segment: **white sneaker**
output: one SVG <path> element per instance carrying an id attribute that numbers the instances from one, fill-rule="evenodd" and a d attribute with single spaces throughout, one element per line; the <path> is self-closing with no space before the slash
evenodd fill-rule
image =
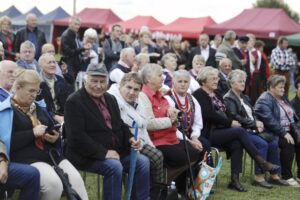
<path id="1" fill-rule="evenodd" d="M 285 181 L 292 187 L 298 187 L 296 188 L 300 187 L 300 185 L 298 183 L 294 178 L 291 178 Z"/>

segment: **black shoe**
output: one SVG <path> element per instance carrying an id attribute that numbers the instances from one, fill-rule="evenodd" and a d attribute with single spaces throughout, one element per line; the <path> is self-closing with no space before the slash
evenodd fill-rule
<path id="1" fill-rule="evenodd" d="M 270 183 L 275 185 L 284 186 L 289 186 L 289 183 L 286 181 L 282 179 L 275 179 L 271 178 L 267 181 Z"/>
<path id="2" fill-rule="evenodd" d="M 255 156 L 255 160 L 259 166 L 262 170 L 270 172 L 272 174 L 277 173 L 280 167 L 281 166 L 276 165 L 266 161 L 267 160 L 265 160 L 260 156 Z"/>
<path id="3" fill-rule="evenodd" d="M 242 184 L 231 181 L 230 183 L 229 181 L 228 187 L 229 189 L 233 189 L 238 191 L 241 192 L 247 192 L 246 188 L 242 185 Z"/>
<path id="4" fill-rule="evenodd" d="M 273 187 L 272 184 L 271 184 L 264 180 L 265 181 L 261 181 L 253 180 L 252 183 L 252 185 L 257 186 L 263 187 L 264 188 L 271 189 Z"/>

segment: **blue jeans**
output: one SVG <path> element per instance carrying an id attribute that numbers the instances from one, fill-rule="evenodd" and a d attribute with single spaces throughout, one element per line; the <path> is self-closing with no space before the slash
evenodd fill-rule
<path id="1" fill-rule="evenodd" d="M 278 148 L 279 150 L 278 144 L 278 140 L 274 138 L 270 143 L 269 141 L 269 143 L 260 137 L 252 133 L 253 132 L 248 132 L 251 140 L 252 142 L 256 147 L 259 153 L 259 155 L 267 161 L 273 164 L 280 165 L 279 158 L 279 153 Z M 255 162 L 255 175 L 264 174 L 264 172 Z"/>
<path id="2" fill-rule="evenodd" d="M 21 189 L 19 199 L 22 200 L 27 200 L 29 199 L 34 200 L 38 200 L 39 198 L 40 184 L 40 176 L 39 172 L 36 168 L 26 164 L 22 164 L 16 163 L 11 162 L 8 167 L 8 178 L 6 184 L 0 186 L 2 192 L 4 190 Z"/>
<path id="3" fill-rule="evenodd" d="M 128 173 L 130 164 L 130 155 L 127 156 L 120 159 L 122 160 L 107 159 L 103 161 L 97 160 L 90 165 L 86 168 L 84 170 L 95 173 L 100 174 L 104 176 L 104 184 L 103 188 L 104 194 L 104 200 L 118 200 L 122 199 L 121 196 L 122 183 L 123 171 Z M 136 200 L 148 200 L 150 192 L 150 163 L 147 157 L 146 157 L 138 153 L 137 159 L 133 190 L 136 193 L 131 195 L 134 196 Z"/>

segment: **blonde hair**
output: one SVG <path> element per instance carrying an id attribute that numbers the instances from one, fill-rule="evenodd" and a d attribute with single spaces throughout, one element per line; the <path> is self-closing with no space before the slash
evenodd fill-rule
<path id="1" fill-rule="evenodd" d="M 205 65 L 205 58 L 201 55 L 195 55 L 193 58 L 192 64 L 193 63 L 199 61 L 199 62 L 203 62 Z"/>
<path id="2" fill-rule="evenodd" d="M 12 24 L 11 19 L 10 17 L 6 16 L 2 16 L 0 19 L 0 28 L 2 28 L 2 25 L 5 23 L 3 22 L 7 22 L 10 26 Z"/>
<path id="3" fill-rule="evenodd" d="M 37 71 L 29 69 L 24 69 L 18 68 L 16 71 L 16 79 L 14 83 L 14 89 L 17 85 L 22 87 L 28 84 L 40 84 L 40 78 L 38 73 L 37 72 Z"/>
<path id="4" fill-rule="evenodd" d="M 203 82 L 204 83 L 205 83 L 208 77 L 212 75 L 218 75 L 219 71 L 217 69 L 210 66 L 207 66 L 201 69 L 200 70 L 198 74 L 197 79 L 199 82 L 201 86 Z"/>
<path id="5" fill-rule="evenodd" d="M 177 60 L 176 54 L 172 53 L 168 53 L 166 54 L 162 57 L 161 62 L 162 66 L 164 67 L 166 60 L 168 60 L 172 58 L 176 59 Z"/>

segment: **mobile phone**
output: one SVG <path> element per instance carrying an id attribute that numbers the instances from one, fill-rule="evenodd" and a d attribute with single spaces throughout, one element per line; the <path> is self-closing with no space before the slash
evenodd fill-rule
<path id="1" fill-rule="evenodd" d="M 60 124 L 56 124 L 52 126 L 49 126 L 46 130 L 46 132 L 52 135 L 54 134 L 53 131 L 54 130 L 58 132 L 61 126 Z"/>

